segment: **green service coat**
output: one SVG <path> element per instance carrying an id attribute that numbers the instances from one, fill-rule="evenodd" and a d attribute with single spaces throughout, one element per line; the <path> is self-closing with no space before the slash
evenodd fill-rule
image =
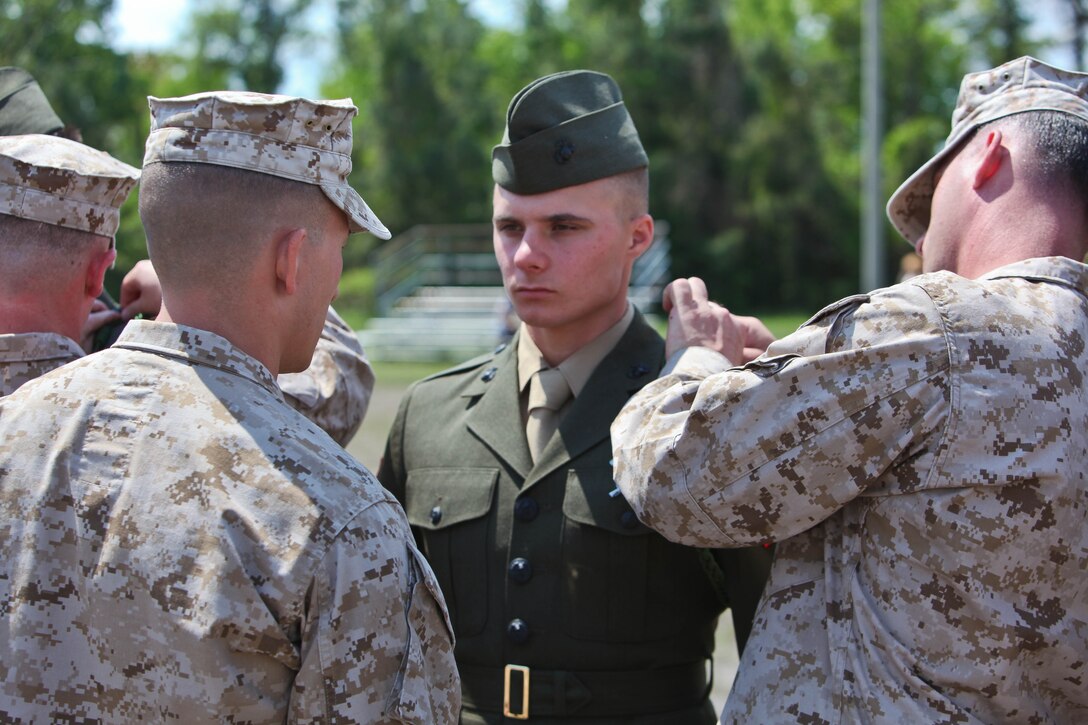
<path id="1" fill-rule="evenodd" d="M 535 466 L 531 461 L 520 411 L 515 337 L 510 345 L 413 384 L 401 402 L 378 474 L 382 483 L 404 504 L 408 518 L 446 596 L 457 638 L 456 653 L 465 695 L 464 722 L 501 722 L 504 665 L 529 666 L 532 683 L 531 722 L 591 722 L 715 723 L 703 672 L 712 653 L 717 616 L 731 605 L 739 647 L 743 649 L 770 564 L 769 550 L 707 551 L 673 544 L 641 524 L 623 497 L 613 495 L 609 425 L 629 397 L 655 378 L 664 363 L 664 342 L 638 313 L 626 333 L 596 369 Z M 513 696 L 520 707 L 520 674 L 514 673 Z"/>

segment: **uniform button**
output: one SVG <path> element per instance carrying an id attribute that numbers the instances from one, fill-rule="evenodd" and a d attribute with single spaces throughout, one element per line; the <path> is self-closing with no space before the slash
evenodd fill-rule
<path id="1" fill-rule="evenodd" d="M 442 511 L 440 506 L 434 506 L 430 512 L 430 520 L 433 525 L 437 525 L 441 521 L 442 517 Z"/>
<path id="2" fill-rule="evenodd" d="M 539 504 L 532 498 L 520 498 L 516 501 L 514 512 L 516 518 L 520 521 L 527 522 L 532 521 L 539 515 Z"/>
<path id="3" fill-rule="evenodd" d="M 575 153 L 575 145 L 568 140 L 564 139 L 557 142 L 554 155 L 555 162 L 561 165 L 567 163 Z"/>
<path id="4" fill-rule="evenodd" d="M 628 529 L 632 529 L 636 527 L 639 522 L 636 514 L 632 511 L 628 510 L 623 512 L 620 517 L 620 523 L 623 528 Z"/>
<path id="5" fill-rule="evenodd" d="M 508 638 L 515 644 L 523 644 L 529 639 L 529 627 L 521 618 L 515 618 L 508 623 L 507 630 Z"/>
<path id="6" fill-rule="evenodd" d="M 510 578 L 516 583 L 523 584 L 529 581 L 532 576 L 532 567 L 530 563 L 527 559 L 521 557 L 517 557 L 510 562 L 508 570 Z"/>
<path id="7" fill-rule="evenodd" d="M 489 382 L 493 379 L 497 373 L 497 367 L 489 367 L 481 373 L 480 379 L 484 382 Z"/>

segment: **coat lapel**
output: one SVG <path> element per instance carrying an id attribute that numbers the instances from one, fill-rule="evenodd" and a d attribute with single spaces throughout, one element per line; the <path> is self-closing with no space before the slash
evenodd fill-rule
<path id="1" fill-rule="evenodd" d="M 618 412 L 632 395 L 655 378 L 664 363 L 664 342 L 658 334 L 636 310 L 634 319 L 616 347 L 602 360 L 564 418 L 556 434 L 551 440 L 529 475 L 526 488 L 609 437 L 610 426 Z"/>
<path id="2" fill-rule="evenodd" d="M 468 386 L 463 395 L 479 398 L 467 416 L 467 429 L 480 440 L 503 462 L 515 471 L 523 480 L 533 467 L 527 444 L 520 409 L 517 368 L 517 335 L 512 341 L 494 358 L 480 369 L 480 373 L 472 385 Z"/>

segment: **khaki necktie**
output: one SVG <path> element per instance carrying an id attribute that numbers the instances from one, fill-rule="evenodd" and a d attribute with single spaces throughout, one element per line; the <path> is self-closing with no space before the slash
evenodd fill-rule
<path id="1" fill-rule="evenodd" d="M 547 368 L 539 371 L 533 375 L 530 381 L 528 404 L 528 418 L 526 426 L 527 439 L 533 462 L 537 460 L 558 426 L 558 417 L 557 412 L 571 396 L 571 390 L 559 370 L 554 368 Z"/>

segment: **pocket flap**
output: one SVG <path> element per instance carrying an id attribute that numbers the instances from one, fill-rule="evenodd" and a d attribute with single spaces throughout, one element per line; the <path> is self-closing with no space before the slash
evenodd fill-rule
<path id="1" fill-rule="evenodd" d="M 408 475 L 406 485 L 406 501 L 405 510 L 410 523 L 425 530 L 437 530 L 484 516 L 490 510 L 499 472 L 496 468 L 433 468 L 412 470 Z"/>
<path id="2" fill-rule="evenodd" d="M 616 488 L 611 468 L 569 470 L 563 504 L 563 512 L 566 518 L 577 523 L 596 527 L 624 536 L 646 535 L 651 530 L 641 523 L 625 499 L 619 495 L 613 497 L 609 494 Z"/>

